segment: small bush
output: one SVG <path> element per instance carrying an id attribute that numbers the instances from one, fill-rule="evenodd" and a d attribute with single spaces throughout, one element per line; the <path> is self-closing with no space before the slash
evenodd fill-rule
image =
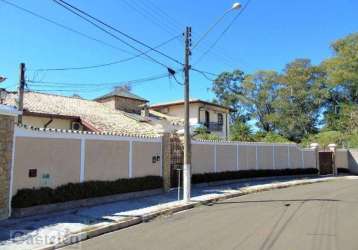
<path id="1" fill-rule="evenodd" d="M 234 171 L 230 171 L 215 173 L 194 174 L 192 177 L 192 183 L 204 183 L 208 182 L 219 181 L 239 179 L 247 178 L 266 177 L 280 176 L 295 175 L 303 175 L 316 174 L 318 173 L 317 169 L 313 168 L 308 168 L 306 169 L 291 169 L 269 170 L 250 170 Z"/>
<path id="2" fill-rule="evenodd" d="M 22 189 L 18 191 L 12 200 L 12 207 L 17 208 L 22 208 L 40 205 L 63 202 L 110 195 L 133 192 L 142 191 L 151 189 L 162 188 L 163 184 L 162 177 L 156 176 L 148 176 L 129 179 L 120 179 L 113 181 L 91 181 L 80 183 L 70 183 L 51 189 L 53 188 Z"/>
<path id="3" fill-rule="evenodd" d="M 350 170 L 347 168 L 338 168 L 337 171 L 339 173 L 350 173 Z"/>

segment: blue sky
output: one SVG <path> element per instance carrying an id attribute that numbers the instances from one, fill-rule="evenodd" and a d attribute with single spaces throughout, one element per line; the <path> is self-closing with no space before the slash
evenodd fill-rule
<path id="1" fill-rule="evenodd" d="M 358 1 L 354 0 L 269 0 L 251 0 L 250 4 L 214 49 L 194 67 L 216 73 L 237 68 L 249 73 L 262 69 L 282 70 L 285 64 L 296 58 L 310 58 L 314 63 L 318 63 L 332 54 L 329 46 L 332 41 L 358 31 Z M 128 58 L 128 54 L 82 37 L 16 9 L 0 1 L 0 56 L 0 74 L 9 78 L 0 86 L 13 89 L 18 81 L 18 63 L 25 62 L 28 70 L 27 78 L 52 82 L 103 83 L 92 87 L 86 91 L 75 91 L 80 95 L 90 99 L 110 91 L 111 86 L 104 84 L 116 82 L 121 83 L 126 81 L 164 73 L 166 72 L 164 67 L 140 58 L 124 63 L 94 70 L 48 72 L 35 75 L 31 69 L 94 65 Z M 67 0 L 71 3 L 111 24 L 121 30 L 150 45 L 155 46 L 183 32 L 187 24 L 193 27 L 193 44 L 208 27 L 230 7 L 234 1 L 230 0 L 194 0 L 105 0 L 101 1 L 79 0 Z M 131 52 L 130 48 L 62 9 L 51 0 L 7 0 L 63 24 Z M 133 92 L 146 98 L 153 103 L 168 101 L 183 98 L 183 88 L 174 81 L 166 78 L 161 80 L 133 85 Z M 211 100 L 214 96 L 208 91 L 212 83 L 196 72 L 191 72 L 191 97 Z M 192 62 L 196 61 L 205 50 L 211 44 L 234 17 L 236 13 L 231 11 L 223 20 L 193 52 Z M 179 60 L 183 60 L 183 43 L 180 38 L 159 49 Z M 149 54 L 170 67 L 176 68 L 178 65 L 154 53 Z M 45 88 L 53 90 L 61 88 L 55 86 Z M 73 89 L 80 90 L 78 86 L 73 85 Z M 178 74 L 178 81 L 183 79 Z M 247 0 L 240 2 L 244 5 Z"/>

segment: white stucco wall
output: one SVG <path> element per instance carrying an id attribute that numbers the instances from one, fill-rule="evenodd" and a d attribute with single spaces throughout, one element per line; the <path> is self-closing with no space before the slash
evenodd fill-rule
<path id="1" fill-rule="evenodd" d="M 229 131 L 226 132 L 227 127 L 227 123 L 229 120 L 229 115 L 225 109 L 218 107 L 204 104 L 200 103 L 190 103 L 190 111 L 189 116 L 191 126 L 192 125 L 205 122 L 205 111 L 208 110 L 210 118 L 210 122 L 217 123 L 218 121 L 218 113 L 223 114 L 223 131 L 212 131 L 212 133 L 224 138 L 228 135 L 229 137 Z M 171 116 L 179 117 L 184 118 L 184 107 L 183 103 L 178 105 L 175 105 L 159 109 L 158 111 Z M 198 111 L 200 107 L 200 112 Z"/>
<path id="2" fill-rule="evenodd" d="M 27 116 L 23 116 L 23 124 L 35 127 L 42 128 L 50 121 L 50 118 L 43 117 Z M 68 119 L 60 119 L 54 118 L 52 122 L 46 127 L 48 128 L 67 129 L 71 129 L 71 123 L 72 121 Z"/>
<path id="3" fill-rule="evenodd" d="M 176 106 L 171 106 L 160 110 L 161 112 L 167 114 L 171 116 L 179 117 L 180 118 L 184 118 L 184 105 L 174 105 Z M 189 116 L 190 124 L 193 125 L 198 123 L 198 114 L 199 104 L 190 104 Z"/>

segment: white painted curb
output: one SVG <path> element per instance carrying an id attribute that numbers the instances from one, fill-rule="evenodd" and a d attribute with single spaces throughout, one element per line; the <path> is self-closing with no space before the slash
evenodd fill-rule
<path id="1" fill-rule="evenodd" d="M 315 179 L 289 181 L 270 184 L 264 184 L 247 187 L 239 190 L 228 190 L 225 194 L 205 195 L 195 198 L 189 203 L 174 204 L 165 208 L 159 208 L 157 211 L 123 221 L 110 223 L 104 226 L 91 227 L 87 230 L 69 236 L 61 242 L 56 244 L 51 245 L 44 247 L 34 249 L 36 250 L 52 250 L 64 247 L 69 245 L 78 243 L 85 240 L 96 237 L 103 234 L 115 231 L 148 221 L 165 214 L 171 214 L 186 210 L 205 204 L 211 203 L 216 201 L 228 199 L 248 194 L 265 191 L 302 185 L 318 183 L 342 179 L 358 179 L 358 176 L 344 176 L 340 177 L 327 177 Z"/>

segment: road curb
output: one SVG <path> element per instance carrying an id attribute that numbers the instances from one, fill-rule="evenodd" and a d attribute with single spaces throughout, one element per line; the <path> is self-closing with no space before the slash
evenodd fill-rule
<path id="1" fill-rule="evenodd" d="M 215 197 L 209 198 L 202 200 L 194 200 L 188 204 L 175 205 L 172 207 L 161 209 L 157 211 L 123 221 L 115 222 L 102 226 L 92 228 L 88 230 L 73 234 L 67 237 L 61 242 L 48 246 L 34 249 L 37 250 L 53 250 L 65 247 L 92 238 L 132 226 L 149 221 L 159 216 L 171 214 L 191 209 L 198 206 L 210 204 L 219 201 L 233 198 L 249 194 L 278 189 L 302 185 L 332 181 L 345 177 L 326 177 L 326 178 L 307 180 L 288 181 L 283 183 L 266 184 L 248 187 L 226 194 L 220 194 Z"/>

